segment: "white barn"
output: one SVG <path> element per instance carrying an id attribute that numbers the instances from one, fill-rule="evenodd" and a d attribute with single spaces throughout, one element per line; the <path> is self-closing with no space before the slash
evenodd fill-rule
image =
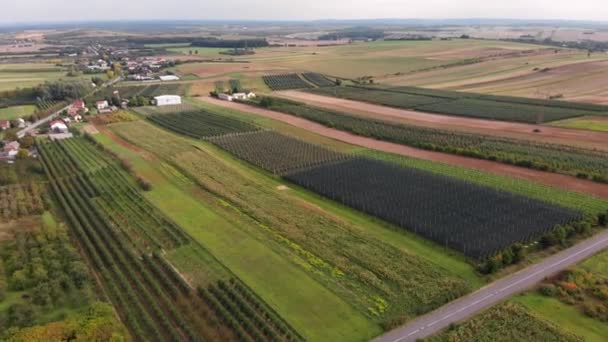
<path id="1" fill-rule="evenodd" d="M 163 96 L 158 96 L 154 98 L 157 106 L 176 105 L 178 105 L 182 103 L 182 101 L 181 96 L 175 95 L 161 95 Z"/>
<path id="2" fill-rule="evenodd" d="M 181 79 L 177 76 L 173 75 L 162 75 L 164 76 L 159 76 L 159 79 L 164 82 L 169 81 L 177 81 Z"/>

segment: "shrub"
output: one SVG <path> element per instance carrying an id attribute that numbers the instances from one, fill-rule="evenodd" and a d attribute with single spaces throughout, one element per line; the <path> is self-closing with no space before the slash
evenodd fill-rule
<path id="1" fill-rule="evenodd" d="M 544 284 L 539 288 L 539 292 L 543 295 L 549 297 L 553 297 L 557 294 L 557 290 L 554 284 Z"/>
<path id="2" fill-rule="evenodd" d="M 137 177 L 137 182 L 141 189 L 145 191 L 150 191 L 152 188 L 152 184 L 148 181 L 141 177 Z"/>

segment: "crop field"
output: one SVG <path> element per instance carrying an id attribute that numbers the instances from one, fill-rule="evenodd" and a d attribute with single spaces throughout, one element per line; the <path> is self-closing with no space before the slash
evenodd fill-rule
<path id="1" fill-rule="evenodd" d="M 371 119 L 364 118 L 305 105 L 287 100 L 274 98 L 269 108 L 275 110 L 300 117 L 334 128 L 350 132 L 355 134 L 429 150 L 445 152 L 483 159 L 492 160 L 515 165 L 577 176 L 583 178 L 589 178 L 602 182 L 608 181 L 608 156 L 605 152 L 554 144 L 546 144 L 503 138 L 412 126 Z"/>
<path id="2" fill-rule="evenodd" d="M 38 144 L 45 167 L 54 193 L 67 216 L 84 252 L 90 260 L 105 290 L 116 307 L 135 339 L 148 340 L 181 340 L 196 341 L 200 340 L 221 341 L 228 339 L 253 340 L 301 340 L 300 336 L 262 302 L 241 282 L 231 277 L 227 269 L 219 276 L 224 279 L 194 290 L 166 260 L 159 248 L 169 250 L 192 243 L 179 227 L 172 224 L 144 200 L 132 186 L 132 181 L 113 158 L 85 140 L 74 139 L 61 142 Z M 141 244 L 129 231 L 134 222 L 128 222 L 129 218 L 135 219 L 142 224 L 136 235 L 141 239 L 156 245 L 153 249 L 132 248 Z M 111 202 L 104 199 L 105 191 L 112 198 Z M 163 226 L 163 231 L 155 231 L 154 226 Z M 161 243 L 165 238 L 172 241 L 169 245 Z"/>
<path id="3" fill-rule="evenodd" d="M 32 63 L 28 64 L 4 64 L 0 66 L 0 91 L 11 90 L 18 88 L 26 88 L 36 86 L 47 81 L 57 80 L 65 76 L 65 70 L 52 64 L 39 63 Z"/>
<path id="4" fill-rule="evenodd" d="M 264 131 L 245 134 L 223 136 L 211 139 L 211 142 L 241 159 L 245 160 L 252 164 L 262 168 L 275 174 L 282 174 L 304 168 L 312 167 L 334 161 L 342 160 L 348 158 L 348 155 L 340 153 L 299 140 L 290 137 L 273 131 Z"/>
<path id="5" fill-rule="evenodd" d="M 235 119 L 228 118 L 206 111 L 196 110 L 198 111 L 189 111 L 170 114 L 158 114 L 147 116 L 149 120 L 160 126 L 197 139 L 203 139 L 233 133 L 238 133 L 249 132 L 259 130 L 259 128 L 249 123 Z"/>
<path id="6" fill-rule="evenodd" d="M 429 338 L 423 341 L 428 342 L 468 341 L 469 340 L 507 342 L 516 341 L 548 341 L 571 342 L 583 342 L 583 338 L 566 331 L 560 327 L 541 318 L 527 310 L 521 305 L 513 303 L 505 303 L 492 308 L 469 320 L 463 323 Z"/>
<path id="7" fill-rule="evenodd" d="M 279 75 L 262 76 L 264 81 L 271 90 L 275 91 L 279 90 L 300 89 L 309 88 L 313 88 L 313 86 L 305 81 L 297 74 L 283 74 Z"/>
<path id="8" fill-rule="evenodd" d="M 106 88 L 102 91 L 87 98 L 87 102 L 91 102 L 95 99 L 108 98 L 112 96 L 115 90 L 119 90 L 119 95 L 123 98 L 131 98 L 135 96 L 153 97 L 163 95 L 177 95 L 184 96 L 187 92 L 190 84 L 149 84 L 151 85 L 122 86 Z"/>
<path id="9" fill-rule="evenodd" d="M 188 103 L 184 103 L 177 105 L 155 106 L 146 106 L 129 108 L 139 114 L 146 116 L 150 115 L 169 114 L 174 114 L 182 112 L 194 112 L 199 110 L 198 108 Z"/>
<path id="10" fill-rule="evenodd" d="M 337 201 L 386 220 L 436 242 L 437 244 L 452 248 L 474 258 L 484 258 L 508 247 L 517 242 L 528 242 L 538 238 L 558 225 L 568 223 L 580 217 L 576 212 L 519 196 L 501 192 L 412 169 L 407 169 L 377 161 L 362 159 L 356 159 L 349 161 L 328 165 L 286 175 L 287 179 Z"/>
<path id="11" fill-rule="evenodd" d="M 0 108 L 0 120 L 11 120 L 19 118 L 28 116 L 32 114 L 36 111 L 37 107 L 33 105 L 25 105 L 21 106 L 16 106 L 4 108 Z"/>
<path id="12" fill-rule="evenodd" d="M 225 153 L 206 143 L 199 141 L 195 147 L 192 141 L 153 127 L 124 123 L 113 127 L 113 131 L 130 142 L 171 162 L 203 188 L 222 199 L 223 205 L 236 211 L 240 217 L 247 217 L 255 220 L 242 227 L 279 253 L 283 258 L 292 262 L 314 280 L 327 288 L 373 322 L 386 323 L 396 319 L 409 319 L 438 306 L 469 291 L 465 281 L 455 274 L 403 248 L 399 248 L 334 215 L 294 197 L 288 192 L 276 191 L 276 180 L 271 182 L 233 162 L 226 159 Z"/>
<path id="13" fill-rule="evenodd" d="M 305 73 L 301 75 L 306 79 L 306 80 L 315 85 L 318 87 L 328 87 L 335 86 L 335 82 L 332 81 L 323 75 L 322 74 L 314 73 Z"/>
<path id="14" fill-rule="evenodd" d="M 604 132 L 608 132 L 608 117 L 592 116 L 586 116 L 588 117 L 583 117 L 559 121 L 552 123 L 552 125 L 559 127 L 563 127 L 570 128 L 587 130 Z"/>
<path id="15" fill-rule="evenodd" d="M 543 100 L 465 93 L 408 87 L 395 87 L 387 88 L 349 86 L 345 87 L 316 89 L 310 91 L 316 94 L 333 96 L 401 108 L 433 113 L 507 121 L 534 123 L 550 122 L 578 116 L 600 114 L 608 112 L 608 107 L 599 105 L 572 103 L 552 100 Z"/>

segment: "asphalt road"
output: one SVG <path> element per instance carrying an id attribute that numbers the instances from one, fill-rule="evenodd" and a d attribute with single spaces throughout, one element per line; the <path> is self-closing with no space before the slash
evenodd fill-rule
<path id="1" fill-rule="evenodd" d="M 39 120 L 17 132 L 17 136 L 20 138 L 24 137 L 27 133 L 39 127 L 44 124 L 49 122 L 54 119 L 62 112 L 69 109 L 71 105 L 67 105 L 69 106 L 64 107 L 50 115 L 44 118 Z"/>
<path id="2" fill-rule="evenodd" d="M 608 230 L 548 258 L 538 263 L 486 286 L 471 294 L 450 303 L 411 322 L 406 325 L 389 332 L 375 339 L 374 342 L 408 342 L 433 335 L 453 323 L 465 320 L 485 309 L 514 295 L 530 288 L 537 284 L 546 277 L 553 275 L 608 247 Z"/>

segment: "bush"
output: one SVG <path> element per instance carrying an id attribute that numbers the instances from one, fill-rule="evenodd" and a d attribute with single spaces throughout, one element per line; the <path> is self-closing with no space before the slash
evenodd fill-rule
<path id="1" fill-rule="evenodd" d="M 557 290 L 554 284 L 544 284 L 539 288 L 539 292 L 543 295 L 549 297 L 553 297 L 557 294 Z"/>
<path id="2" fill-rule="evenodd" d="M 604 227 L 608 225 L 608 212 L 599 215 L 598 220 L 599 225 L 604 226 Z"/>
<path id="3" fill-rule="evenodd" d="M 140 187 L 143 191 L 150 191 L 152 188 L 152 184 L 148 181 L 141 177 L 137 177 L 137 182 Z"/>

